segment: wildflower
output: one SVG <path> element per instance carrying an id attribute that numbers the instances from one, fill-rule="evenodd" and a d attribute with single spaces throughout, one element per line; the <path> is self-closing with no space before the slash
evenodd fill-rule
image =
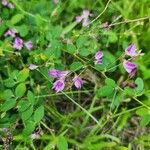
<path id="1" fill-rule="evenodd" d="M 38 68 L 38 66 L 34 64 L 30 64 L 29 67 L 30 70 L 34 70 Z"/>
<path id="2" fill-rule="evenodd" d="M 16 36 L 17 31 L 14 29 L 10 29 L 6 32 L 5 32 L 4 36 L 8 36 L 9 35 L 13 37 L 17 37 Z"/>
<path id="3" fill-rule="evenodd" d="M 41 136 L 37 133 L 32 133 L 30 136 L 31 139 L 36 139 L 40 137 Z"/>
<path id="4" fill-rule="evenodd" d="M 140 56 L 138 55 L 142 55 L 144 54 L 140 52 L 142 51 L 137 51 L 136 47 L 134 43 L 133 43 L 129 45 L 125 50 L 126 55 L 133 57 Z"/>
<path id="5" fill-rule="evenodd" d="M 82 26 L 84 26 L 84 27 L 89 25 L 89 16 L 93 16 L 92 15 L 89 11 L 90 10 L 83 10 L 82 14 L 80 15 L 82 16 L 76 16 L 76 22 L 78 23 L 82 22 Z"/>
<path id="6" fill-rule="evenodd" d="M 56 80 L 53 84 L 52 90 L 53 88 L 56 92 L 57 93 L 63 90 L 65 86 L 64 79 L 58 79 L 60 80 Z"/>
<path id="7" fill-rule="evenodd" d="M 54 3 L 57 4 L 59 3 L 59 0 L 53 0 Z"/>
<path id="8" fill-rule="evenodd" d="M 7 0 L 2 0 L 2 4 L 3 6 L 7 6 Z"/>
<path id="9" fill-rule="evenodd" d="M 95 59 L 94 63 L 97 64 L 102 64 L 103 52 L 102 51 L 98 51 L 98 53 L 97 51 L 95 55 Z"/>
<path id="10" fill-rule="evenodd" d="M 106 23 L 102 23 L 100 27 L 104 29 L 109 29 L 111 27 L 108 22 L 104 22 Z"/>
<path id="11" fill-rule="evenodd" d="M 63 71 L 55 69 L 52 69 L 48 71 L 49 76 L 51 76 L 55 78 L 62 78 L 66 77 L 66 75 L 70 72 L 68 71 Z"/>
<path id="12" fill-rule="evenodd" d="M 23 46 L 23 40 L 21 38 L 17 37 L 16 36 L 14 43 L 13 42 L 13 47 L 16 49 L 21 50 Z"/>
<path id="13" fill-rule="evenodd" d="M 8 7 L 11 9 L 14 9 L 14 4 L 12 3 L 8 3 Z"/>
<path id="14" fill-rule="evenodd" d="M 132 75 L 133 74 L 135 74 L 137 68 L 136 64 L 132 63 L 132 62 L 124 60 L 123 65 L 125 69 L 128 73 Z"/>
<path id="15" fill-rule="evenodd" d="M 97 60 L 98 60 L 102 58 L 103 56 L 103 52 L 102 51 L 98 51 L 97 53 L 96 51 L 95 58 Z"/>
<path id="16" fill-rule="evenodd" d="M 80 89 L 83 83 L 82 79 L 78 76 L 75 76 L 73 79 L 74 84 L 77 89 Z"/>
<path id="17" fill-rule="evenodd" d="M 33 46 L 32 42 L 30 41 L 29 41 L 25 43 L 25 47 L 29 50 L 31 50 L 31 49 Z"/>

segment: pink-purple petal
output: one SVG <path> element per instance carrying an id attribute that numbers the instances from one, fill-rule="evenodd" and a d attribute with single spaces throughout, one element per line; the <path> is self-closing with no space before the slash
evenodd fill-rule
<path id="1" fill-rule="evenodd" d="M 63 90 L 65 86 L 64 80 L 62 79 L 58 79 L 60 80 L 56 80 L 53 84 L 52 90 L 53 88 L 56 92 L 57 93 Z"/>
<path id="2" fill-rule="evenodd" d="M 135 71 L 137 67 L 136 64 L 133 63 L 129 61 L 124 60 L 123 65 L 126 71 L 130 74 Z"/>
<path id="3" fill-rule="evenodd" d="M 83 83 L 82 79 L 78 76 L 75 76 L 73 79 L 74 84 L 77 89 L 80 89 L 81 88 Z"/>

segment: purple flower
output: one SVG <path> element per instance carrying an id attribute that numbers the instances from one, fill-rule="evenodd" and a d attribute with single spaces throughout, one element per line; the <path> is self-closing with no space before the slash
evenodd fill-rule
<path id="1" fill-rule="evenodd" d="M 82 26 L 84 26 L 84 27 L 89 25 L 89 16 L 93 16 L 92 15 L 89 11 L 90 10 L 83 10 L 82 14 L 80 16 L 76 16 L 76 22 L 78 23 L 82 22 Z"/>
<path id="2" fill-rule="evenodd" d="M 14 4 L 12 3 L 8 3 L 8 7 L 11 9 L 14 9 Z"/>
<path id="3" fill-rule="evenodd" d="M 98 60 L 102 58 L 103 56 L 103 52 L 102 51 L 98 51 L 97 53 L 96 51 L 95 58 L 97 60 Z"/>
<path id="4" fill-rule="evenodd" d="M 49 76 L 51 76 L 55 78 L 65 78 L 69 72 L 70 71 L 63 71 L 55 69 L 50 69 L 48 72 Z"/>
<path id="5" fill-rule="evenodd" d="M 76 16 L 76 22 L 79 23 L 82 21 L 82 17 L 80 16 Z"/>
<path id="6" fill-rule="evenodd" d="M 124 60 L 123 65 L 126 71 L 130 74 L 135 74 L 137 68 L 136 64 L 133 63 L 129 61 Z"/>
<path id="7" fill-rule="evenodd" d="M 77 89 L 80 89 L 83 83 L 83 82 L 79 76 L 75 76 L 73 79 L 74 84 Z"/>
<path id="8" fill-rule="evenodd" d="M 60 80 L 56 80 L 53 84 L 52 90 L 53 88 L 56 92 L 57 93 L 63 90 L 65 86 L 64 80 L 62 79 L 58 79 Z"/>
<path id="9" fill-rule="evenodd" d="M 102 51 L 98 51 L 98 53 L 97 51 L 95 55 L 95 59 L 94 63 L 97 64 L 102 64 L 103 52 Z"/>
<path id="10" fill-rule="evenodd" d="M 137 51 L 136 47 L 134 43 L 133 43 L 129 45 L 125 50 L 126 55 L 133 57 L 140 56 L 138 55 L 142 55 L 144 54 L 140 52 L 142 51 Z"/>
<path id="11" fill-rule="evenodd" d="M 2 0 L 2 4 L 3 6 L 7 6 L 7 0 Z"/>
<path id="12" fill-rule="evenodd" d="M 95 66 L 97 64 L 102 64 L 102 59 L 98 59 L 100 60 L 95 60 L 94 62 Z"/>
<path id="13" fill-rule="evenodd" d="M 8 36 L 9 35 L 13 37 L 17 37 L 16 36 L 17 31 L 14 29 L 10 29 L 6 32 L 5 32 L 4 36 Z"/>
<path id="14" fill-rule="evenodd" d="M 30 64 L 29 67 L 30 70 L 34 70 L 38 68 L 38 66 L 34 64 Z"/>
<path id="15" fill-rule="evenodd" d="M 29 50 L 31 50 L 31 49 L 33 46 L 32 42 L 30 41 L 29 41 L 25 43 L 25 47 Z"/>
<path id="16" fill-rule="evenodd" d="M 21 38 L 17 37 L 16 36 L 14 43 L 13 44 L 13 48 L 20 50 L 22 49 L 23 45 L 23 40 Z"/>

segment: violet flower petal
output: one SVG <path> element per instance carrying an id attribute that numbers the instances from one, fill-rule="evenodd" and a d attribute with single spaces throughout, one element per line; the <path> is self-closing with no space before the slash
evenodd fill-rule
<path id="1" fill-rule="evenodd" d="M 17 37 L 16 36 L 14 43 L 13 44 L 13 48 L 18 49 L 16 50 L 21 50 L 23 46 L 23 40 L 21 38 Z"/>
<path id="2" fill-rule="evenodd" d="M 2 0 L 2 4 L 3 6 L 7 6 L 7 0 Z"/>
<path id="3" fill-rule="evenodd" d="M 126 71 L 130 74 L 134 72 L 135 72 L 136 68 L 137 68 L 136 64 L 133 63 L 129 61 L 124 60 L 123 65 Z"/>
<path id="4" fill-rule="evenodd" d="M 75 76 L 73 79 L 74 84 L 77 89 L 80 89 L 83 83 L 82 79 L 78 76 Z"/>
<path id="5" fill-rule="evenodd" d="M 103 56 L 103 52 L 102 51 L 98 51 L 97 53 L 96 51 L 95 58 L 97 60 L 98 60 L 102 58 Z"/>
<path id="6" fill-rule="evenodd" d="M 38 66 L 34 64 L 30 64 L 29 67 L 30 70 L 34 70 L 38 68 Z"/>
<path id="7" fill-rule="evenodd" d="M 31 50 L 31 49 L 33 46 L 32 42 L 30 41 L 29 41 L 25 43 L 25 47 L 29 50 Z"/>
<path id="8" fill-rule="evenodd" d="M 133 43 L 129 45 L 125 50 L 126 55 L 128 55 L 132 57 L 140 55 L 136 52 L 136 48 L 134 43 Z"/>
<path id="9" fill-rule="evenodd" d="M 60 80 L 56 80 L 53 84 L 52 90 L 53 88 L 56 92 L 57 93 L 63 90 L 65 86 L 64 80 L 62 79 L 58 79 Z"/>

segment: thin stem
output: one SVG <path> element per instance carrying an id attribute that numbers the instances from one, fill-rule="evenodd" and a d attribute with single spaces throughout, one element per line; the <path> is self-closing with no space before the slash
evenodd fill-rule
<path id="1" fill-rule="evenodd" d="M 116 26 L 117 25 L 129 23 L 134 22 L 145 20 L 150 19 L 150 16 L 146 16 L 146 17 L 139 18 L 131 20 L 122 21 L 117 23 L 113 23 L 108 26 L 112 27 L 110 26 Z"/>
<path id="2" fill-rule="evenodd" d="M 35 98 L 40 98 L 47 97 L 60 96 L 64 94 L 62 93 L 54 93 L 56 94 L 51 94 L 43 95 L 35 96 Z M 93 90 L 85 90 L 81 91 L 77 91 L 65 92 L 67 94 L 72 94 L 85 93 L 93 92 Z"/>
<path id="3" fill-rule="evenodd" d="M 95 121 L 100 127 L 99 121 L 85 109 L 74 100 L 65 93 L 66 92 L 61 91 L 62 95 L 63 94 L 77 106 L 82 110 L 94 120 L 92 121 Z M 38 68 L 37 71 L 43 75 L 50 83 L 52 83 Z"/>
<path id="4" fill-rule="evenodd" d="M 101 17 L 106 10 L 107 10 L 108 6 L 111 1 L 112 0 L 109 0 L 106 5 L 102 12 L 94 19 L 88 24 L 91 24 Z"/>

